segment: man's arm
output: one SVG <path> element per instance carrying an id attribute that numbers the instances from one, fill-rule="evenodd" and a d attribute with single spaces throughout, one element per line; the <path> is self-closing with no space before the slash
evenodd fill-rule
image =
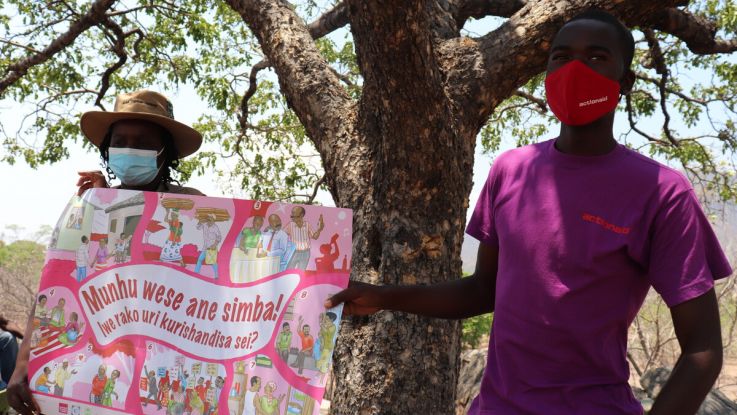
<path id="1" fill-rule="evenodd" d="M 313 238 L 311 239 L 317 240 L 319 237 L 321 233 L 324 228 L 324 220 L 322 215 L 320 215 L 318 222 L 318 227 L 316 231 L 309 235 Z M 309 229 L 309 223 L 307 223 L 308 227 L 308 231 Z"/>
<path id="2" fill-rule="evenodd" d="M 326 301 L 325 306 L 330 308 L 345 302 L 344 310 L 347 314 L 360 315 L 372 314 L 382 309 L 406 312 L 431 317 L 451 319 L 462 319 L 494 311 L 494 303 L 499 251 L 497 247 L 480 243 L 478 251 L 475 273 L 469 277 L 434 285 L 390 286 L 378 286 L 352 281 L 348 288 L 334 295 Z"/>
<path id="3" fill-rule="evenodd" d="M 670 377 L 657 398 L 649 415 L 692 415 L 696 413 L 718 376 L 722 366 L 722 346 L 719 311 L 715 293 L 712 289 L 703 295 L 672 307 L 671 312 L 675 331 L 681 350 L 681 354 Z"/>

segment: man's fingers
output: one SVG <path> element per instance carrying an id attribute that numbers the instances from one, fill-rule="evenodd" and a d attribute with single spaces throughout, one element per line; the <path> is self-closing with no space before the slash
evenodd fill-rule
<path id="1" fill-rule="evenodd" d="M 325 308 L 331 308 L 343 303 L 349 302 L 357 297 L 357 294 L 353 288 L 348 288 L 339 292 L 328 298 L 325 302 Z"/>

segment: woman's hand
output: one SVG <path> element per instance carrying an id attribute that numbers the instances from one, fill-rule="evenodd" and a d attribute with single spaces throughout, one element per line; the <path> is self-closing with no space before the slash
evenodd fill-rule
<path id="1" fill-rule="evenodd" d="M 7 387 L 8 402 L 12 408 L 22 415 L 35 415 L 41 413 L 40 409 L 35 400 L 32 396 L 28 381 L 28 374 L 27 367 L 24 363 L 23 365 L 18 365 L 12 375 Z"/>
<path id="2" fill-rule="evenodd" d="M 102 172 L 98 170 L 99 171 L 84 171 L 78 172 L 80 177 L 77 183 L 78 189 L 77 195 L 80 196 L 87 190 L 91 188 L 109 188 L 108 184 Z"/>

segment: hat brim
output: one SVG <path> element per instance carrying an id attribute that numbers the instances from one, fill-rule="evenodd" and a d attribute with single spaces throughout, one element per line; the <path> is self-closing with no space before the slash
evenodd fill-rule
<path id="1" fill-rule="evenodd" d="M 196 152 L 200 147 L 202 143 L 202 137 L 200 133 L 194 129 L 184 124 L 170 118 L 160 115 L 137 112 L 118 112 L 90 111 L 83 114 L 80 121 L 80 126 L 83 133 L 92 144 L 99 148 L 105 136 L 113 123 L 123 120 L 142 120 L 154 123 L 168 130 L 172 136 L 177 152 L 179 158 L 183 158 Z"/>

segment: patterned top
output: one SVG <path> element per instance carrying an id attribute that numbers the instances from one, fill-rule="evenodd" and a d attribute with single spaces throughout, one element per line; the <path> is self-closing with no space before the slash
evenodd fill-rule
<path id="1" fill-rule="evenodd" d="M 314 232 L 310 224 L 306 220 L 300 228 L 295 222 L 291 222 L 286 226 L 285 231 L 289 236 L 292 242 L 296 245 L 296 249 L 301 251 L 310 249 L 310 242 L 311 236 Z"/>

